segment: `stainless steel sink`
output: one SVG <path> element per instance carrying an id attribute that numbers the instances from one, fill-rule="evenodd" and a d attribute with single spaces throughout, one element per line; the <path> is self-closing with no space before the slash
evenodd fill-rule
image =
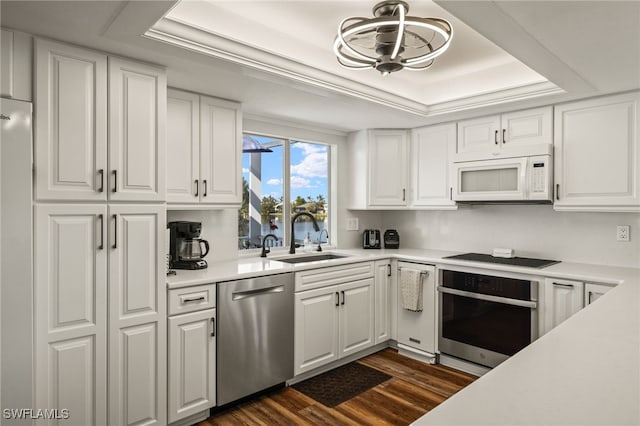
<path id="1" fill-rule="evenodd" d="M 317 261 L 337 259 L 349 257 L 345 255 L 340 255 L 332 253 L 327 253 L 323 254 L 314 255 L 306 256 L 298 256 L 286 258 L 273 259 L 282 262 L 295 264 L 298 263 L 303 263 Z"/>

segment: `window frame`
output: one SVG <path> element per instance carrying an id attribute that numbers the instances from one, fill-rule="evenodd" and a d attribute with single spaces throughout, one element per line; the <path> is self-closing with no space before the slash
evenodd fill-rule
<path id="1" fill-rule="evenodd" d="M 272 252 L 281 254 L 288 253 L 289 248 L 291 221 L 291 189 L 290 185 L 291 171 L 291 157 L 290 152 L 292 143 L 299 142 L 325 146 L 327 149 L 327 191 L 328 217 L 327 226 L 328 230 L 327 243 L 321 243 L 321 247 L 333 247 L 332 243 L 335 237 L 334 226 L 337 222 L 334 212 L 338 211 L 334 207 L 335 201 L 333 187 L 333 173 L 338 172 L 334 170 L 334 156 L 337 155 L 337 145 L 333 143 L 282 136 L 259 132 L 243 131 L 241 135 L 246 135 L 273 139 L 282 141 L 282 147 L 283 204 L 282 232 L 283 243 L 281 247 L 270 248 Z M 239 256 L 252 256 L 261 252 L 262 248 L 238 249 L 237 249 Z M 240 238 L 239 234 L 236 238 Z"/>

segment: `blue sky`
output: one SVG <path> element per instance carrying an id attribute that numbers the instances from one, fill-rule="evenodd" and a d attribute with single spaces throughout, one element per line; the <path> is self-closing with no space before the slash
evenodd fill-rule
<path id="1" fill-rule="evenodd" d="M 305 198 L 310 195 L 314 200 L 321 193 L 327 200 L 328 184 L 327 176 L 328 166 L 328 161 L 327 147 L 323 145 L 300 142 L 291 143 L 290 156 L 291 160 L 291 195 L 292 201 L 299 195 Z M 279 198 L 282 194 L 282 146 L 275 146 L 272 153 L 262 153 L 262 196 L 269 195 Z M 243 176 L 249 181 L 249 154 L 243 154 Z M 262 144 L 268 144 L 275 139 L 251 135 Z"/>

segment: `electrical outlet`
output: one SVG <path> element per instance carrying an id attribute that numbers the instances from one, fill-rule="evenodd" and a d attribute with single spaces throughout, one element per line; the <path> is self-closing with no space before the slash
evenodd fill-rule
<path id="1" fill-rule="evenodd" d="M 626 242 L 630 241 L 630 226 L 628 225 L 618 225 L 617 228 L 617 241 L 621 241 Z"/>
<path id="2" fill-rule="evenodd" d="M 356 217 L 350 217 L 352 218 L 347 218 L 346 229 L 348 231 L 358 231 L 359 227 L 359 219 Z"/>

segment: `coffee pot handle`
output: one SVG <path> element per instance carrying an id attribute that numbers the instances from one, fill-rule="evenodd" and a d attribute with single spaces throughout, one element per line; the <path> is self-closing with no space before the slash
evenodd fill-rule
<path id="1" fill-rule="evenodd" d="M 205 247 L 205 252 L 199 257 L 204 258 L 209 252 L 209 244 L 207 240 L 200 240 L 200 244 L 204 243 Z"/>

